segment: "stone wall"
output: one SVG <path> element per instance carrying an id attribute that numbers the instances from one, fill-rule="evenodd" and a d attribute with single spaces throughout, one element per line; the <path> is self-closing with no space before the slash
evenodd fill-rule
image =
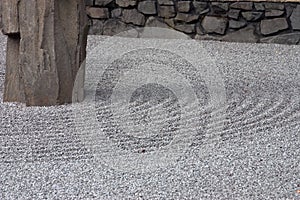
<path id="1" fill-rule="evenodd" d="M 113 35 L 132 28 L 137 29 L 141 27 L 158 27 L 171 28 L 185 33 L 196 39 L 210 39 L 223 41 L 244 42 L 259 42 L 274 43 L 299 44 L 300 40 L 300 2 L 268 2 L 250 1 L 246 2 L 236 1 L 227 1 L 179 0 L 86 0 L 88 15 L 90 19 L 90 34 L 94 34 Z"/>

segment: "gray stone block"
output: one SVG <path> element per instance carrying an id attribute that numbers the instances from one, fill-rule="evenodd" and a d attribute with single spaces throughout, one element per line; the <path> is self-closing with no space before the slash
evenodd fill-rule
<path id="1" fill-rule="evenodd" d="M 94 4 L 94 0 L 85 0 L 85 5 L 88 6 L 93 6 Z M 113 0 L 111 0 L 111 1 L 112 1 Z"/>
<path id="2" fill-rule="evenodd" d="M 96 19 L 105 19 L 109 18 L 109 12 L 108 8 L 91 7 L 90 7 L 87 7 L 86 10 L 89 17 Z"/>
<path id="3" fill-rule="evenodd" d="M 284 10 L 284 4 L 282 3 L 264 3 L 265 9 L 268 10 L 273 10 L 271 9 L 280 10 Z"/>
<path id="4" fill-rule="evenodd" d="M 229 20 L 229 28 L 235 29 L 239 29 L 245 27 L 247 24 L 247 22 L 245 21 Z"/>
<path id="5" fill-rule="evenodd" d="M 144 14 L 153 15 L 157 14 L 156 3 L 155 1 L 141 1 L 143 2 L 139 2 L 138 6 L 138 10 L 142 13 Z"/>
<path id="6" fill-rule="evenodd" d="M 294 32 L 296 33 L 291 33 L 279 35 L 268 37 L 260 39 L 260 42 L 267 43 L 273 43 L 284 44 L 295 45 L 299 43 L 300 39 L 300 32 Z"/>
<path id="7" fill-rule="evenodd" d="M 146 22 L 145 26 L 147 27 L 151 27 L 166 28 L 170 28 L 167 24 L 154 17 L 151 16 L 151 18 L 150 16 Z"/>
<path id="8" fill-rule="evenodd" d="M 101 20 L 97 20 L 93 19 L 92 21 L 92 25 L 89 30 L 89 34 L 92 35 L 99 35 L 103 34 L 103 32 L 104 22 Z"/>
<path id="9" fill-rule="evenodd" d="M 258 40 L 257 35 L 256 37 L 254 30 L 255 32 L 255 27 L 251 26 L 248 26 L 244 28 L 234 32 L 229 33 L 222 37 L 222 39 L 223 41 L 236 42 L 256 43 Z"/>
<path id="10" fill-rule="evenodd" d="M 123 22 L 117 19 L 110 19 L 106 21 L 103 26 L 103 34 L 111 36 L 119 34 L 119 33 L 133 29 L 134 27 Z"/>
<path id="11" fill-rule="evenodd" d="M 158 14 L 160 17 L 167 18 L 171 18 L 176 16 L 175 7 L 173 6 L 160 6 L 158 7 L 159 11 L 158 9 Z"/>
<path id="12" fill-rule="evenodd" d="M 262 3 L 254 3 L 254 8 L 258 11 L 264 11 L 265 9 L 264 4 Z"/>
<path id="13" fill-rule="evenodd" d="M 288 24 L 286 18 L 277 18 L 273 19 L 266 19 L 261 21 L 260 25 L 261 33 L 264 35 L 269 35 L 275 33 L 279 31 L 288 29 Z"/>
<path id="14" fill-rule="evenodd" d="M 175 25 L 175 29 L 185 33 L 194 33 L 195 31 L 195 24 L 177 24 L 179 25 Z"/>
<path id="15" fill-rule="evenodd" d="M 196 40 L 208 40 L 221 41 L 221 37 L 214 36 L 206 34 L 207 35 L 196 34 L 194 38 Z"/>
<path id="16" fill-rule="evenodd" d="M 189 12 L 191 9 L 191 1 L 179 1 L 177 4 L 178 13 L 179 12 Z"/>
<path id="17" fill-rule="evenodd" d="M 139 25 L 140 26 L 145 24 L 145 16 L 137 11 L 136 9 L 125 9 L 124 11 L 123 9 L 121 20 L 126 23 L 132 23 L 136 25 Z"/>
<path id="18" fill-rule="evenodd" d="M 187 23 L 191 22 L 196 21 L 199 19 L 199 15 L 188 14 L 184 13 L 177 13 L 176 18 L 175 16 L 175 20 L 180 21 L 187 22 Z"/>
<path id="19" fill-rule="evenodd" d="M 268 17 L 279 17 L 283 15 L 284 13 L 284 11 L 282 10 L 268 10 L 265 12 L 265 16 Z"/>
<path id="20" fill-rule="evenodd" d="M 286 16 L 288 19 L 291 15 L 295 7 L 294 4 L 287 4 L 285 6 L 286 12 Z"/>
<path id="21" fill-rule="evenodd" d="M 291 16 L 290 17 L 291 24 L 293 29 L 296 30 L 300 30 L 300 5 L 298 5 L 294 10 Z"/>
<path id="22" fill-rule="evenodd" d="M 225 2 L 227 3 L 221 2 L 213 2 L 211 3 L 212 9 L 216 12 L 225 12 L 229 10 L 229 3 Z"/>
<path id="23" fill-rule="evenodd" d="M 98 6 L 105 6 L 109 4 L 115 0 L 95 0 L 95 5 Z M 91 2 L 93 1 L 91 0 L 90 0 Z"/>
<path id="24" fill-rule="evenodd" d="M 240 15 L 241 11 L 242 10 L 234 9 L 230 9 L 227 15 L 229 16 L 227 17 L 234 19 L 238 19 Z"/>
<path id="25" fill-rule="evenodd" d="M 250 11 L 245 11 L 247 12 L 242 12 L 242 16 L 248 21 L 256 21 L 262 18 L 263 14 L 263 12 L 259 12 L 255 11 L 254 12 Z"/>
<path id="26" fill-rule="evenodd" d="M 117 8 L 111 11 L 111 17 L 114 18 L 120 18 L 122 14 L 122 9 L 121 8 Z"/>
<path id="27" fill-rule="evenodd" d="M 205 30 L 208 33 L 212 33 L 225 34 L 226 28 L 227 28 L 228 20 L 226 18 L 216 17 L 209 16 L 205 16 L 202 22 L 202 26 Z"/>
<path id="28" fill-rule="evenodd" d="M 167 24 L 169 24 L 167 25 L 173 28 L 175 27 L 175 22 L 174 18 L 170 18 L 172 19 L 164 19 L 164 22 Z"/>
<path id="29" fill-rule="evenodd" d="M 230 8 L 232 8 L 244 10 L 252 10 L 253 8 L 253 2 L 234 2 L 236 3 L 232 3 L 230 6 Z"/>
<path id="30" fill-rule="evenodd" d="M 193 6 L 195 10 L 196 14 L 203 14 L 204 11 L 208 9 L 208 4 L 207 2 L 203 2 L 193 1 Z M 209 12 L 209 11 L 210 10 L 206 11 Z"/>
<path id="31" fill-rule="evenodd" d="M 158 4 L 161 5 L 175 5 L 173 1 L 171 0 L 158 0 Z"/>
<path id="32" fill-rule="evenodd" d="M 116 0 L 116 4 L 121 7 L 125 7 L 126 9 L 126 7 L 133 6 L 137 5 L 137 0 Z M 100 1 L 102 0 L 98 0 Z"/>

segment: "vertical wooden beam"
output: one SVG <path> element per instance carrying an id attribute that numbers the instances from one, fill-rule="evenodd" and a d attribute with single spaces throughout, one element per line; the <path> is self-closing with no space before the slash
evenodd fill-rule
<path id="1" fill-rule="evenodd" d="M 72 102 L 72 93 L 76 76 L 79 69 L 85 59 L 88 28 L 87 23 L 87 17 L 85 11 L 85 4 L 84 0 L 2 0 L 2 13 L 3 33 L 8 35 L 8 55 L 7 59 L 4 101 L 13 101 L 24 102 L 30 106 L 46 106 L 69 103 Z"/>

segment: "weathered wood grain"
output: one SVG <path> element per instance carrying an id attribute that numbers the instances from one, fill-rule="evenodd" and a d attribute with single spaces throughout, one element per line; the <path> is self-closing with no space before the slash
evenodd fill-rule
<path id="1" fill-rule="evenodd" d="M 2 17 L 2 29 L 3 33 L 8 35 L 12 34 L 16 34 L 19 33 L 19 29 L 18 12 L 18 4 L 20 0 L 0 0 Z"/>
<path id="2" fill-rule="evenodd" d="M 72 93 L 75 80 L 78 71 L 85 58 L 86 45 L 88 28 L 87 23 L 87 17 L 85 11 L 85 0 L 6 0 L 2 0 L 3 33 L 8 35 L 8 50 L 5 87 L 4 96 L 4 101 L 13 101 L 24 102 L 30 106 L 47 106 L 68 103 L 72 102 Z"/>

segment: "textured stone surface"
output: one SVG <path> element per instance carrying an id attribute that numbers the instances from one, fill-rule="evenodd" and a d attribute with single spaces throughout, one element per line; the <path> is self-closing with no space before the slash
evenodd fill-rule
<path id="1" fill-rule="evenodd" d="M 108 19 L 104 24 L 103 30 L 103 34 L 106 35 L 112 36 L 120 33 L 126 31 L 133 29 L 133 26 L 127 24 L 117 19 Z"/>
<path id="2" fill-rule="evenodd" d="M 202 35 L 204 34 L 197 34 L 194 39 L 197 40 L 208 40 L 221 41 L 221 37 L 214 36 L 206 34 Z"/>
<path id="3" fill-rule="evenodd" d="M 167 18 L 171 18 L 176 16 L 175 7 L 173 6 L 159 6 L 158 16 L 159 15 L 161 17 Z"/>
<path id="4" fill-rule="evenodd" d="M 135 26 L 139 28 L 143 26 L 148 26 L 138 20 L 143 18 L 151 24 L 155 24 L 159 27 L 167 25 L 172 28 L 182 32 L 187 33 L 193 38 L 207 38 L 219 39 L 224 34 L 228 34 L 246 27 L 255 27 L 255 33 L 257 38 L 264 38 L 266 33 L 261 32 L 262 27 L 264 32 L 267 26 L 273 26 L 272 24 L 266 25 L 266 23 L 273 23 L 273 21 L 261 21 L 279 18 L 285 18 L 288 24 L 288 27 L 275 32 L 269 34 L 279 35 L 287 33 L 291 33 L 299 31 L 300 24 L 298 7 L 300 3 L 280 2 L 246 1 L 226 1 L 186 0 L 127 0 L 120 0 L 115 4 L 111 2 L 105 6 L 98 6 L 95 1 L 93 8 L 106 7 L 109 11 L 109 16 L 113 19 L 121 19 L 126 25 Z M 132 19 L 126 20 L 122 14 L 125 10 L 132 10 L 135 9 L 142 15 L 136 13 L 126 17 Z M 99 27 L 99 32 L 102 32 L 102 24 L 108 20 L 98 19 L 102 22 L 98 23 L 92 21 L 96 19 L 91 17 L 90 18 L 94 25 Z M 212 18 L 221 18 L 227 23 L 223 23 L 219 20 L 215 20 L 212 24 L 207 23 L 207 19 Z M 188 30 L 183 31 L 186 24 L 197 27 L 191 34 L 190 26 L 186 26 Z M 91 0 L 86 0 L 87 5 L 91 5 Z M 92 28 L 91 33 L 95 33 L 97 28 Z M 243 30 L 239 34 L 244 33 L 248 36 L 249 34 Z M 207 31 L 202 27 L 203 23 L 209 31 Z M 274 29 L 278 26 L 276 22 Z M 276 40 L 268 40 L 271 42 Z M 261 27 L 261 22 L 264 25 Z M 210 30 L 213 28 L 215 31 Z"/>
<path id="5" fill-rule="evenodd" d="M 285 7 L 286 12 L 286 16 L 288 19 L 291 15 L 293 11 L 297 6 L 296 4 L 286 4 Z"/>
<path id="6" fill-rule="evenodd" d="M 238 29 L 245 27 L 247 24 L 247 22 L 245 21 L 229 20 L 229 28 Z"/>
<path id="7" fill-rule="evenodd" d="M 252 10 L 253 6 L 253 2 L 236 2 L 230 5 L 231 8 L 246 10 Z"/>
<path id="8" fill-rule="evenodd" d="M 94 4 L 94 0 L 85 0 L 86 7 L 87 6 L 93 6 Z M 112 1 L 114 0 L 110 0 L 108 1 Z M 95 4 L 96 6 L 96 1 Z"/>
<path id="9" fill-rule="evenodd" d="M 208 4 L 207 2 L 203 2 L 193 1 L 193 7 L 195 8 L 195 12 L 198 14 L 202 14 L 208 12 L 209 12 Z"/>
<path id="10" fill-rule="evenodd" d="M 199 15 L 190 14 L 182 13 L 177 13 L 176 18 L 175 16 L 175 20 L 180 21 L 189 22 L 187 23 L 191 22 L 196 21 L 199 19 Z"/>
<path id="11" fill-rule="evenodd" d="M 100 20 L 97 20 L 93 19 L 92 22 L 92 24 L 89 30 L 89 34 L 94 35 L 99 35 L 103 34 L 103 32 L 104 22 Z"/>
<path id="12" fill-rule="evenodd" d="M 291 33 L 279 35 L 268 37 L 260 39 L 260 42 L 269 43 L 287 44 L 294 45 L 299 44 L 300 40 L 300 32 L 294 32 L 296 33 Z"/>
<path id="13" fill-rule="evenodd" d="M 148 27 L 153 27 L 166 28 L 170 28 L 167 24 L 161 21 L 154 17 L 149 17 L 147 21 L 146 22 L 145 26 Z"/>
<path id="14" fill-rule="evenodd" d="M 85 58 L 85 52 L 87 32 L 87 19 L 83 0 L 72 0 L 65 1 L 53 0 L 49 1 L 43 0 L 20 0 L 2 4 L 2 9 L 8 11 L 2 16 L 5 18 L 15 15 L 14 20 L 10 20 L 14 23 L 14 31 L 9 21 L 4 21 L 4 33 L 9 34 L 8 49 L 11 52 L 7 59 L 7 74 L 5 84 L 4 100 L 23 102 L 30 106 L 42 105 L 46 106 L 72 102 L 72 95 L 75 78 L 80 67 Z M 77 88 L 84 88 L 81 84 Z M 15 8 L 18 4 L 18 9 Z"/>
<path id="15" fill-rule="evenodd" d="M 224 34 L 226 30 L 227 26 L 227 19 L 223 18 L 217 17 L 206 16 L 203 20 L 202 23 L 202 27 L 204 28 L 207 33 L 213 33 Z"/>
<path id="16" fill-rule="evenodd" d="M 171 0 L 158 0 L 158 4 L 161 5 L 174 5 L 174 2 Z"/>
<path id="17" fill-rule="evenodd" d="M 268 17 L 279 17 L 283 15 L 284 13 L 284 11 L 282 10 L 268 10 L 265 12 L 265 16 Z"/>
<path id="18" fill-rule="evenodd" d="M 105 6 L 109 4 L 115 0 L 95 0 L 95 5 L 98 6 Z M 91 1 L 93 0 L 89 0 Z M 89 4 L 91 4 L 90 2 Z"/>
<path id="19" fill-rule="evenodd" d="M 265 9 L 264 4 L 262 3 L 254 3 L 254 6 L 257 11 L 264 11 Z"/>
<path id="20" fill-rule="evenodd" d="M 103 8 L 91 7 L 87 7 L 87 10 L 86 8 L 88 16 L 92 18 L 105 19 L 109 18 L 109 12 L 108 8 Z"/>
<path id="21" fill-rule="evenodd" d="M 290 15 L 291 24 L 293 28 L 293 29 L 300 30 L 300 5 L 298 5 L 294 10 L 291 16 Z"/>
<path id="22" fill-rule="evenodd" d="M 175 27 L 175 20 L 173 19 L 164 19 L 164 22 L 167 24 L 169 24 L 167 25 L 173 28 Z"/>
<path id="23" fill-rule="evenodd" d="M 247 27 L 246 27 L 237 31 L 229 33 L 222 38 L 223 41 L 238 42 L 255 43 L 259 40 L 258 39 L 254 33 L 255 29 L 253 26 L 249 26 Z"/>
<path id="24" fill-rule="evenodd" d="M 138 9 L 141 13 L 154 15 L 155 14 L 157 13 L 156 6 L 156 2 L 152 0 L 150 1 L 143 1 L 138 4 Z"/>
<path id="25" fill-rule="evenodd" d="M 212 9 L 215 14 L 218 13 L 216 14 L 220 13 L 218 14 L 226 13 L 227 10 L 228 12 L 229 8 L 229 3 L 217 2 L 212 2 L 211 5 Z"/>
<path id="26" fill-rule="evenodd" d="M 241 11 L 241 10 L 234 9 L 230 9 L 228 13 L 228 17 L 234 19 L 238 19 L 240 15 Z"/>
<path id="27" fill-rule="evenodd" d="M 144 25 L 145 23 L 145 16 L 140 13 L 135 9 L 126 9 L 124 10 L 123 10 L 121 19 L 123 20 L 121 21 L 128 23 L 132 23 L 136 25 Z"/>
<path id="28" fill-rule="evenodd" d="M 196 35 L 205 35 L 205 31 L 201 25 L 199 24 L 197 24 L 196 29 Z"/>
<path id="29" fill-rule="evenodd" d="M 177 24 L 179 25 L 175 25 L 175 29 L 185 33 L 194 33 L 195 31 L 195 25 L 193 24 Z"/>
<path id="30" fill-rule="evenodd" d="M 121 17 L 122 13 L 122 9 L 120 8 L 115 8 L 117 9 L 113 9 L 111 12 L 112 19 L 113 18 L 117 18 Z"/>
<path id="31" fill-rule="evenodd" d="M 256 21 L 260 19 L 263 15 L 263 13 L 261 12 L 253 12 L 249 11 L 251 12 L 242 12 L 242 16 L 248 21 Z"/>
<path id="32" fill-rule="evenodd" d="M 275 33 L 279 31 L 284 30 L 288 28 L 288 24 L 286 19 L 284 18 L 277 18 L 273 19 L 270 19 L 262 20 L 260 26 L 261 32 L 263 35 L 267 35 Z"/>
<path id="33" fill-rule="evenodd" d="M 191 1 L 179 1 L 177 4 L 178 13 L 179 12 L 189 12 L 191 9 Z"/>
<path id="34" fill-rule="evenodd" d="M 270 2 L 272 3 L 264 3 L 264 6 L 266 10 L 270 10 L 274 9 L 279 10 L 284 10 L 284 5 L 279 3 L 274 3 Z"/>
<path id="35" fill-rule="evenodd" d="M 137 4 L 137 0 L 116 0 L 116 4 L 120 6 L 121 7 L 126 7 L 133 6 Z"/>

